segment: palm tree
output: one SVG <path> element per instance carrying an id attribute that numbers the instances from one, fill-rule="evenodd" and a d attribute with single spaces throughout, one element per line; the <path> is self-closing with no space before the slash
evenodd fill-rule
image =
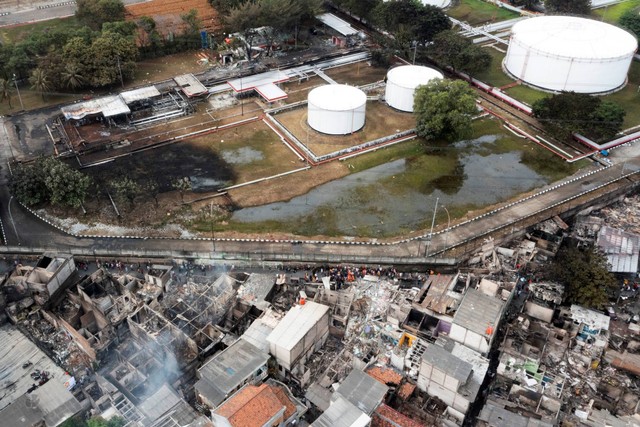
<path id="1" fill-rule="evenodd" d="M 63 84 L 69 88 L 73 89 L 77 89 L 85 84 L 85 79 L 81 72 L 81 70 L 77 63 L 71 62 L 66 65 L 63 72 L 61 74 Z"/>
<path id="2" fill-rule="evenodd" d="M 12 88 L 11 81 L 8 79 L 0 78 L 0 101 L 4 101 L 6 99 L 8 102 L 10 110 L 12 108 L 11 101 Z"/>
<path id="3" fill-rule="evenodd" d="M 45 71 L 40 68 L 36 68 L 32 73 L 31 77 L 29 79 L 32 88 L 37 91 L 41 93 L 44 102 L 45 99 L 45 92 L 49 92 L 51 85 L 47 75 Z"/>

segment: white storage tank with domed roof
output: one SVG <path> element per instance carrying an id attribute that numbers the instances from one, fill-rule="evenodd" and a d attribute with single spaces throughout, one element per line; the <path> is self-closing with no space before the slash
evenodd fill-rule
<path id="1" fill-rule="evenodd" d="M 413 112 L 414 96 L 416 88 L 421 85 L 425 85 L 434 79 L 442 79 L 443 75 L 438 71 L 429 67 L 410 65 L 406 65 L 391 69 L 387 74 L 387 80 L 385 92 L 385 99 L 388 105 L 396 109 L 407 112 Z"/>
<path id="2" fill-rule="evenodd" d="M 621 28 L 602 22 L 590 19 L 568 16 L 544 16 L 523 20 L 513 26 L 510 42 L 504 62 L 504 67 L 511 76 L 528 84 L 548 91 L 572 91 L 580 93 L 605 93 L 619 89 L 626 84 L 628 70 L 638 45 L 635 37 Z"/>
<path id="3" fill-rule="evenodd" d="M 366 105 L 367 97 L 363 91 L 355 87 L 341 84 L 333 84 L 317 87 L 308 94 L 308 115 L 307 120 L 310 127 L 319 132 L 334 135 L 346 135 L 360 130 L 365 125 Z"/>

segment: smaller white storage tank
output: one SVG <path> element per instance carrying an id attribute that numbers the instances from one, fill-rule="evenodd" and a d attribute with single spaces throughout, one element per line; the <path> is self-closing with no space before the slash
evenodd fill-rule
<path id="1" fill-rule="evenodd" d="M 361 90 L 352 86 L 335 84 L 322 86 L 314 89 L 308 94 L 308 125 L 318 132 L 334 135 L 343 135 L 352 133 L 361 129 L 365 125 L 366 103 L 367 99 L 365 93 Z"/>
<path id="2" fill-rule="evenodd" d="M 442 79 L 443 75 L 438 71 L 429 67 L 410 65 L 396 67 L 390 70 L 387 74 L 387 80 L 385 92 L 385 98 L 388 105 L 396 109 L 407 112 L 413 112 L 414 96 L 416 88 L 421 85 L 425 85 L 434 79 Z"/>

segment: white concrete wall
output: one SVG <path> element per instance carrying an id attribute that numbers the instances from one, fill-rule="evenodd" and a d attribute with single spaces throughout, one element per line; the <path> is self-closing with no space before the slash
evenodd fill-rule
<path id="1" fill-rule="evenodd" d="M 451 328 L 449 336 L 454 340 L 462 344 L 483 354 L 486 354 L 489 350 L 489 343 L 487 339 L 482 335 L 476 333 L 472 331 L 468 330 L 461 326 L 454 323 Z"/>

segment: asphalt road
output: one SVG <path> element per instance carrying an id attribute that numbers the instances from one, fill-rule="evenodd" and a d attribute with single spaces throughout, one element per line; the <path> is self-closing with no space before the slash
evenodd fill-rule
<path id="1" fill-rule="evenodd" d="M 75 14 L 76 8 L 75 2 L 66 0 L 53 0 L 47 1 L 25 0 L 16 0 L 9 2 L 5 1 L 1 3 L 0 14 L 0 27 L 4 26 L 15 25 L 70 16 Z M 143 2 L 148 0 L 123 0 L 125 5 Z"/>

